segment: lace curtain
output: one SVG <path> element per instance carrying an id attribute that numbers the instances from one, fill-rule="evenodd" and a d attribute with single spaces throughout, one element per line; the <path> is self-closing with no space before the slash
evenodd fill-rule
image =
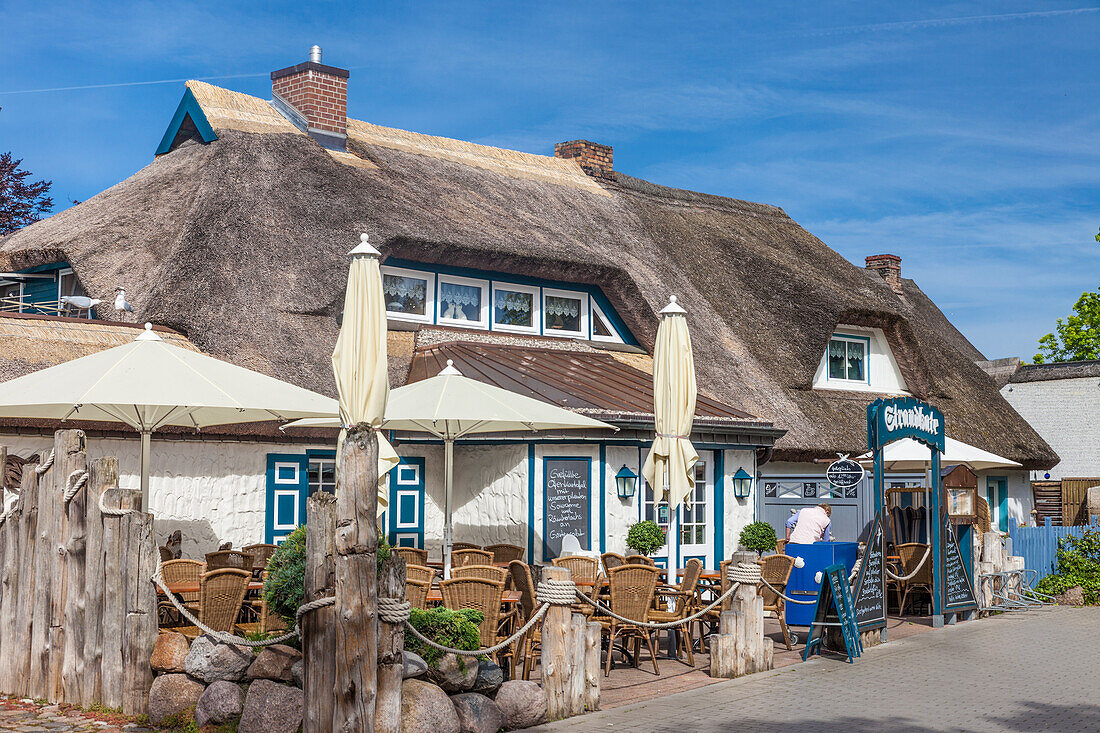
<path id="1" fill-rule="evenodd" d="M 495 294 L 495 306 L 497 310 L 507 310 L 524 314 L 529 313 L 532 307 L 533 295 L 528 293 L 509 291 L 497 290 Z"/>
<path id="2" fill-rule="evenodd" d="M 481 299 L 481 288 L 474 286 L 469 286 L 451 283 L 441 283 L 440 288 L 440 296 L 441 300 L 444 305 L 455 305 L 460 307 L 471 306 L 480 307 Z"/>
<path id="3" fill-rule="evenodd" d="M 572 298 L 564 298 L 553 296 L 547 296 L 545 300 L 545 311 L 548 316 L 561 316 L 571 318 L 575 318 L 579 315 L 580 309 L 580 301 Z"/>

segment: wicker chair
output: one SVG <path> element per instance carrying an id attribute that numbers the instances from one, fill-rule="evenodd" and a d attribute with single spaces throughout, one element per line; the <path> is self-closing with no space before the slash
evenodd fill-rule
<path id="1" fill-rule="evenodd" d="M 207 571 L 228 568 L 245 570 L 251 573 L 253 566 L 254 557 L 252 554 L 243 552 L 238 550 L 221 550 L 205 554 Z"/>
<path id="2" fill-rule="evenodd" d="M 492 565 L 464 565 L 464 566 L 453 568 L 452 573 L 452 578 L 480 578 L 493 581 L 506 582 L 508 577 L 508 570 Z"/>
<path id="3" fill-rule="evenodd" d="M 253 554 L 253 572 L 265 570 L 269 560 L 279 546 L 275 544 L 254 544 L 242 547 L 242 553 Z"/>
<path id="4" fill-rule="evenodd" d="M 411 564 L 406 564 L 406 575 L 407 579 L 423 583 L 427 583 L 430 586 L 434 580 L 438 571 L 430 567 Z"/>
<path id="5" fill-rule="evenodd" d="M 611 610 L 622 616 L 640 621 L 649 621 L 652 603 L 658 580 L 658 574 L 655 566 L 642 564 L 627 564 L 609 570 L 610 602 Z M 622 622 L 611 616 L 600 622 L 608 636 L 607 657 L 604 676 L 609 676 L 612 663 L 613 644 L 617 639 L 625 645 L 629 640 L 634 640 L 634 667 L 638 666 L 641 641 L 644 639 L 650 652 L 655 674 L 659 675 L 654 638 L 656 631 L 633 624 Z"/>
<path id="6" fill-rule="evenodd" d="M 500 627 L 502 622 L 501 611 L 504 589 L 504 582 L 473 578 L 453 578 L 441 581 L 440 587 L 445 607 L 451 610 L 473 609 L 483 613 L 483 620 L 479 626 L 481 647 L 492 647 L 501 641 Z M 500 653 L 504 656 L 514 656 L 514 649 L 505 649 Z"/>
<path id="7" fill-rule="evenodd" d="M 232 568 L 222 568 L 202 574 L 198 618 L 207 626 L 217 631 L 233 631 L 240 612 L 251 576 L 249 571 Z M 174 629 L 192 641 L 205 633 L 195 625 Z"/>
<path id="8" fill-rule="evenodd" d="M 162 577 L 167 585 L 171 586 L 178 583 L 200 583 L 205 568 L 202 562 L 191 560 L 168 560 L 162 562 L 161 569 Z M 200 592 L 186 592 L 176 594 L 185 607 L 192 613 L 197 613 L 199 606 Z M 176 618 L 178 613 L 172 603 L 166 599 L 159 604 L 160 617 L 162 621 Z"/>
<path id="9" fill-rule="evenodd" d="M 898 613 L 904 613 L 905 603 L 912 591 L 920 590 L 926 592 L 931 599 L 933 578 L 932 567 L 932 559 L 930 555 L 914 576 L 904 582 L 904 591 Z M 908 575 L 917 569 L 917 565 L 924 557 L 929 545 L 921 543 L 904 543 L 896 545 L 895 549 L 900 559 L 900 564 L 903 575 Z"/>
<path id="10" fill-rule="evenodd" d="M 612 568 L 626 564 L 626 558 L 620 554 L 612 552 L 606 552 L 601 555 L 601 561 L 605 573 Z"/>
<path id="11" fill-rule="evenodd" d="M 761 583 L 759 590 L 764 602 L 764 611 L 770 611 L 775 613 L 779 621 L 787 650 L 792 650 L 792 643 L 785 617 L 785 600 L 779 593 L 784 593 L 791 573 L 794 566 L 794 559 L 784 555 L 772 555 L 757 561 L 761 567 L 762 577 L 779 592 L 777 593 Z"/>
<path id="12" fill-rule="evenodd" d="M 730 609 L 731 599 L 727 598 L 721 605 L 708 611 L 699 621 L 701 650 L 706 651 L 707 640 L 709 635 L 703 627 L 708 624 L 713 628 L 719 621 L 721 612 Z M 723 594 L 731 588 L 728 578 L 728 569 L 733 563 L 732 559 L 719 561 L 719 572 L 720 578 L 718 590 L 719 594 Z M 709 605 L 709 601 L 703 605 Z"/>
<path id="13" fill-rule="evenodd" d="M 509 575 L 512 580 L 514 588 L 520 593 L 519 616 L 516 620 L 519 625 L 525 624 L 531 617 L 538 606 L 535 587 L 530 566 L 518 559 L 509 563 Z M 516 654 L 513 655 L 513 662 L 510 679 L 516 679 L 516 670 L 521 654 L 523 659 L 523 679 L 529 679 L 533 666 L 536 653 L 541 653 L 541 623 L 538 623 L 517 642 Z"/>
<path id="14" fill-rule="evenodd" d="M 408 547 L 394 547 L 390 550 L 404 559 L 407 565 L 427 566 L 428 560 L 428 551 L 424 549 Z"/>
<path id="15" fill-rule="evenodd" d="M 459 550 L 476 549 L 481 551 L 482 547 L 478 545 L 469 543 L 461 542 L 453 542 L 452 545 L 452 552 Z"/>
<path id="16" fill-rule="evenodd" d="M 406 598 L 412 608 L 427 609 L 427 596 L 431 587 L 431 582 L 407 577 L 406 582 Z"/>
<path id="17" fill-rule="evenodd" d="M 451 552 L 451 569 L 471 564 L 490 565 L 494 563 L 494 556 L 492 552 L 488 552 L 480 549 L 462 549 Z"/>
<path id="18" fill-rule="evenodd" d="M 682 620 L 695 611 L 700 577 L 703 569 L 702 561 L 692 558 L 687 561 L 683 578 L 679 585 L 658 590 L 657 597 L 671 597 L 675 599 L 672 609 L 660 608 L 649 611 L 649 621 L 660 623 Z M 682 633 L 678 634 L 679 651 L 684 651 L 689 666 L 694 666 L 693 647 L 693 637 L 690 623 L 684 625 Z"/>
<path id="19" fill-rule="evenodd" d="M 624 558 L 624 564 L 643 564 L 653 566 L 655 567 L 655 561 L 650 557 L 638 554 L 632 554 L 634 555 L 629 555 Z"/>
<path id="20" fill-rule="evenodd" d="M 775 553 L 780 554 L 780 555 L 785 554 L 785 548 L 788 540 L 784 539 L 777 539 Z"/>
<path id="21" fill-rule="evenodd" d="M 486 546 L 484 550 L 493 553 L 495 562 L 511 562 L 515 560 L 523 560 L 525 551 L 524 548 L 516 545 L 504 543 L 499 543 Z"/>
<path id="22" fill-rule="evenodd" d="M 570 569 L 571 577 L 575 582 L 580 582 L 594 584 L 598 573 L 599 563 L 595 558 L 585 556 L 575 555 L 555 558 L 551 561 L 553 566 Z"/>

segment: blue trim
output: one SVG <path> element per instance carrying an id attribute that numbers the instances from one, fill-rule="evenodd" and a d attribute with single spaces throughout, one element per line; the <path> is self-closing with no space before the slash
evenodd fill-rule
<path id="1" fill-rule="evenodd" d="M 724 493 L 725 483 L 724 450 L 715 450 L 714 455 L 714 510 L 715 532 L 714 551 L 715 567 L 717 562 L 724 559 L 724 516 L 725 510 Z"/>
<path id="2" fill-rule="evenodd" d="M 276 463 L 298 463 L 299 470 L 297 490 L 298 494 L 298 524 L 304 524 L 306 520 L 306 501 L 308 494 L 308 457 L 303 454 L 288 454 L 268 453 L 267 458 L 266 475 L 265 520 L 265 542 L 271 544 L 284 537 L 293 529 L 275 529 L 276 509 L 275 497 L 276 487 Z M 291 488 L 291 484 L 279 484 L 283 488 Z"/>
<path id="3" fill-rule="evenodd" d="M 599 547 L 601 554 L 606 552 L 606 475 L 608 468 L 606 458 L 606 443 L 600 443 L 598 458 L 600 475 L 599 478 Z"/>
<path id="4" fill-rule="evenodd" d="M 164 135 L 154 155 L 159 155 L 169 152 L 174 141 L 185 119 L 189 116 L 204 143 L 208 143 L 218 140 L 205 114 L 190 89 L 186 89 L 184 94 Z"/>
<path id="5" fill-rule="evenodd" d="M 417 536 L 416 548 L 425 548 L 425 514 L 426 466 L 424 457 L 416 456 L 409 457 L 399 457 L 399 462 L 389 474 L 389 506 L 387 510 L 388 517 L 389 541 L 391 545 L 397 545 L 397 533 L 410 534 L 415 532 Z M 397 490 L 408 490 L 412 485 L 406 485 L 399 487 L 397 479 L 399 470 L 402 465 L 414 465 L 418 467 L 419 473 L 419 480 L 415 488 L 417 492 L 416 496 L 418 521 L 415 530 L 405 527 L 398 529 L 397 524 L 399 517 L 399 507 L 397 499 Z"/>
<path id="6" fill-rule="evenodd" d="M 851 383 L 871 384 L 870 367 L 870 337 L 858 335 L 838 333 L 834 332 L 830 338 L 830 342 L 833 338 L 838 338 L 865 341 L 864 371 L 866 376 L 863 381 L 837 378 L 832 378 L 829 373 L 829 366 L 828 361 L 829 357 L 827 345 L 826 355 L 825 370 L 826 382 L 831 382 L 840 384 Z"/>
<path id="7" fill-rule="evenodd" d="M 481 445 L 513 445 L 524 443 L 535 445 L 590 446 L 594 444 L 603 443 L 616 446 L 647 448 L 651 445 L 651 441 L 603 439 L 584 440 L 544 438 L 546 439 L 514 439 L 510 440 L 494 439 L 465 439 L 456 441 L 456 446 Z M 764 447 L 764 444 L 752 445 L 732 444 L 699 443 L 693 442 L 693 446 L 698 450 L 737 450 L 750 451 L 760 447 Z M 400 439 L 400 444 L 442 445 L 442 440 L 434 438 L 420 438 L 404 437 Z"/>
<path id="8" fill-rule="evenodd" d="M 542 545 L 542 558 L 544 562 L 549 558 L 550 550 L 547 540 L 548 531 L 546 509 L 545 510 L 546 494 L 545 486 L 546 480 L 546 462 L 551 461 L 584 461 L 587 467 L 587 479 L 586 483 L 588 490 L 586 520 L 586 531 L 587 549 L 591 550 L 593 546 L 591 527 L 592 527 L 591 514 L 591 490 L 592 458 L 588 456 L 542 456 L 543 478 L 543 488 L 542 492 L 543 498 L 542 527 L 543 538 Z"/>
<path id="9" fill-rule="evenodd" d="M 997 511 L 997 529 L 1002 532 L 1007 532 L 1009 524 L 1008 517 L 1008 476 L 992 475 L 987 475 L 987 501 L 991 508 L 996 501 Z"/>
<path id="10" fill-rule="evenodd" d="M 306 452 L 307 457 L 311 458 L 334 459 L 336 458 L 336 451 L 328 449 L 307 449 Z"/>
<path id="11" fill-rule="evenodd" d="M 536 466 L 535 453 L 535 446 L 533 442 L 528 445 L 527 471 L 528 473 L 528 549 L 527 556 L 530 563 L 535 564 L 534 553 L 535 511 L 535 470 Z"/>

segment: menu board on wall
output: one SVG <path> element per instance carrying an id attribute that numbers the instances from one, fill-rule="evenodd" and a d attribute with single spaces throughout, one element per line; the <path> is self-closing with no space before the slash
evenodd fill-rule
<path id="1" fill-rule="evenodd" d="M 562 539 L 571 534 L 577 537 L 582 548 L 591 549 L 590 534 L 591 505 L 590 468 L 591 459 L 587 458 L 545 458 L 544 462 L 543 479 L 543 556 L 546 561 L 561 555 Z"/>
<path id="2" fill-rule="evenodd" d="M 957 542 L 952 531 L 948 514 L 944 510 L 941 514 L 941 541 L 943 545 L 944 589 L 944 607 L 951 610 L 968 610 L 977 606 L 975 595 Z"/>
<path id="3" fill-rule="evenodd" d="M 860 632 L 883 627 L 886 623 L 882 531 L 882 516 L 880 513 L 875 519 L 864 554 L 853 597 L 855 616 Z"/>

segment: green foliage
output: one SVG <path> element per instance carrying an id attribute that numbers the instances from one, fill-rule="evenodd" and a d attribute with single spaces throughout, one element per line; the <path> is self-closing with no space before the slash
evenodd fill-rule
<path id="1" fill-rule="evenodd" d="M 264 597 L 269 609 L 275 613 L 290 627 L 295 626 L 295 615 L 304 598 L 304 578 L 306 547 L 306 526 L 299 526 L 285 538 L 283 542 L 270 558 L 267 567 L 267 575 L 264 585 Z"/>
<path id="2" fill-rule="evenodd" d="M 1096 605 L 1100 600 L 1100 530 L 1086 529 L 1081 537 L 1069 536 L 1059 539 L 1056 572 L 1043 578 L 1036 588 L 1041 592 L 1050 595 L 1058 595 L 1075 586 L 1082 587 L 1085 604 Z"/>
<path id="3" fill-rule="evenodd" d="M 1059 318 L 1056 322 L 1055 332 L 1049 333 L 1038 340 L 1040 352 L 1035 355 L 1034 360 L 1035 364 L 1093 359 L 1100 358 L 1100 287 L 1096 292 L 1087 291 L 1078 299 L 1073 308 L 1074 313 L 1065 319 Z"/>
<path id="4" fill-rule="evenodd" d="M 741 546 L 759 553 L 775 550 L 777 543 L 777 536 L 775 530 L 769 523 L 762 521 L 756 521 L 745 526 L 740 533 L 739 542 Z"/>
<path id="5" fill-rule="evenodd" d="M 644 520 L 634 524 L 629 528 L 626 541 L 627 546 L 642 555 L 648 556 L 653 554 L 666 544 L 666 532 L 657 524 L 650 520 Z"/>
<path id="6" fill-rule="evenodd" d="M 451 648 L 463 650 L 477 650 L 480 646 L 480 638 L 479 625 L 483 619 L 483 613 L 470 609 L 452 611 L 443 607 L 438 607 L 427 610 L 412 608 L 410 623 L 423 635 L 437 643 Z M 405 649 L 421 656 L 430 666 L 435 667 L 444 653 L 423 643 L 406 629 L 405 638 Z"/>

